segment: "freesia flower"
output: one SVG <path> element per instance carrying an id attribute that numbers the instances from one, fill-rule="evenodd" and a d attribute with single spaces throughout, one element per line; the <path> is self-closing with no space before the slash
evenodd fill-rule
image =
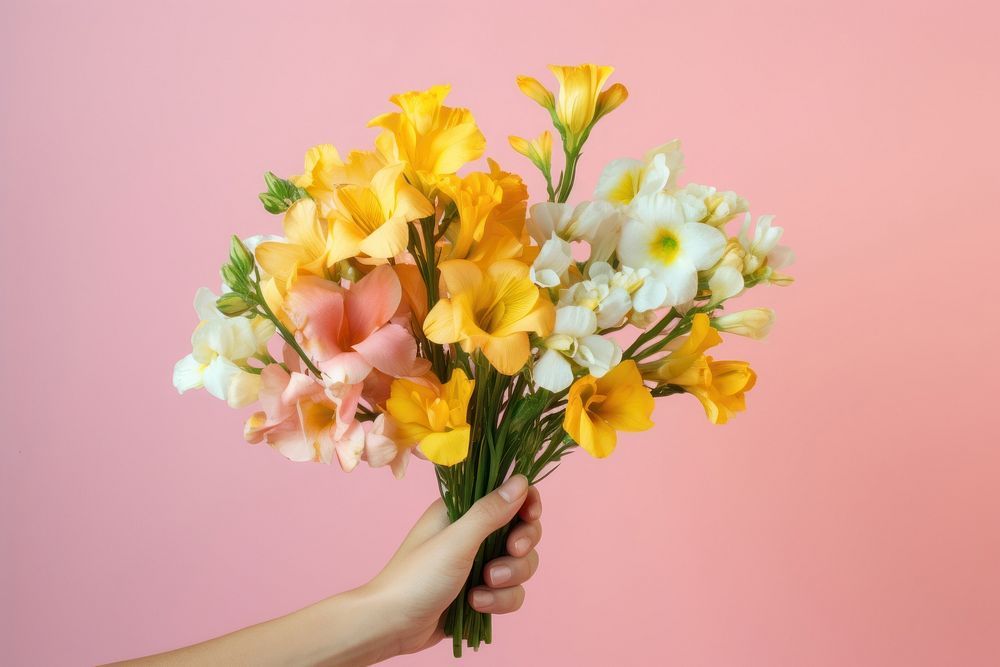
<path id="1" fill-rule="evenodd" d="M 435 188 L 439 177 L 457 172 L 465 163 L 478 159 L 485 150 L 485 138 L 477 126 L 469 109 L 447 107 L 442 104 L 450 89 L 450 85 L 436 85 L 425 91 L 413 91 L 392 96 L 389 100 L 402 110 L 383 114 L 371 120 L 368 125 L 385 128 L 375 142 L 379 152 L 390 162 L 405 161 L 407 179 L 428 197 Z"/>
<path id="2" fill-rule="evenodd" d="M 606 260 L 614 250 L 623 219 L 615 207 L 607 202 L 593 201 L 581 203 L 575 207 L 565 203 L 543 202 L 531 206 L 526 228 L 540 246 L 555 235 L 568 242 L 586 241 L 591 247 L 590 261 Z"/>
<path id="3" fill-rule="evenodd" d="M 466 352 L 481 349 L 492 365 L 503 374 L 511 375 L 523 367 L 530 355 L 528 331 L 543 336 L 550 334 L 554 321 L 554 308 L 531 281 L 528 266 L 516 260 L 498 261 L 484 270 L 468 260 L 449 260 L 440 265 L 441 275 L 449 294 L 433 307 L 424 322 L 424 332 L 428 339 L 439 344 L 460 343 Z"/>
<path id="4" fill-rule="evenodd" d="M 703 359 L 705 351 L 721 343 L 722 340 L 718 333 L 711 325 L 710 319 L 705 313 L 696 313 L 692 319 L 690 333 L 672 342 L 669 354 L 661 360 L 648 364 L 644 364 L 643 372 L 646 377 L 662 384 L 693 385 L 698 383 L 704 369 L 704 364 L 698 364 Z"/>
<path id="5" fill-rule="evenodd" d="M 766 280 L 773 283 L 784 285 L 792 283 L 792 277 L 775 272 L 793 263 L 794 255 L 791 249 L 778 243 L 783 233 L 783 228 L 770 224 L 775 216 L 767 215 L 758 218 L 752 239 L 749 233 L 751 220 L 749 212 L 745 217 L 738 239 L 745 252 L 743 274 L 757 280 Z"/>
<path id="6" fill-rule="evenodd" d="M 266 345 L 274 334 L 274 325 L 264 318 L 226 317 L 214 306 L 218 297 L 206 288 L 200 288 L 196 294 L 194 305 L 201 321 L 192 335 L 193 352 L 176 363 L 173 375 L 173 384 L 179 393 L 203 387 L 213 396 L 236 408 L 244 407 L 256 401 L 260 382 L 259 375 L 245 369 L 247 359 L 266 352 Z"/>
<path id="7" fill-rule="evenodd" d="M 732 414 L 746 410 L 745 394 L 753 388 L 756 382 L 756 374 L 746 361 L 716 361 L 709 357 L 705 357 L 707 372 L 702 382 L 684 387 L 686 392 L 695 396 L 701 403 L 709 420 L 714 424 L 726 424 Z"/>
<path id="8" fill-rule="evenodd" d="M 452 248 L 449 257 L 453 259 L 462 259 L 466 258 L 474 242 L 482 240 L 486 229 L 486 223 L 494 209 L 502 202 L 503 190 L 489 175 L 481 172 L 474 172 L 462 178 L 455 176 L 439 179 L 439 189 L 455 203 L 459 223 L 450 225 Z"/>
<path id="9" fill-rule="evenodd" d="M 607 262 L 593 262 L 588 268 L 588 279 L 576 283 L 561 292 L 559 302 L 560 306 L 571 304 L 583 306 L 594 311 L 597 317 L 597 324 L 600 329 L 614 328 L 621 325 L 632 309 L 632 295 L 641 287 L 649 273 L 647 269 L 634 269 L 625 266 L 616 272 Z"/>
<path id="10" fill-rule="evenodd" d="M 263 410 L 252 415 L 246 423 L 244 435 L 247 441 L 254 444 L 264 442 L 290 460 L 298 462 L 310 461 L 331 463 L 335 455 L 343 469 L 349 472 L 358 464 L 364 451 L 365 433 L 360 423 L 353 419 L 353 406 L 346 410 L 331 398 L 325 387 L 314 377 L 302 373 L 290 354 L 286 356 L 285 364 L 290 366 L 291 373 L 278 364 L 269 364 L 261 372 L 260 400 Z"/>
<path id="11" fill-rule="evenodd" d="M 335 192 L 335 208 L 331 213 L 331 246 L 328 257 L 330 262 L 335 262 L 362 254 L 370 258 L 384 260 L 393 258 L 405 250 L 409 236 L 409 222 L 432 214 L 435 208 L 417 189 L 406 183 L 403 177 L 404 164 L 398 163 L 380 168 L 367 185 L 342 185 Z"/>
<path id="12" fill-rule="evenodd" d="M 254 253 L 258 264 L 276 282 L 279 292 L 283 294 L 299 275 L 327 276 L 329 268 L 335 263 L 330 256 L 329 226 L 319 215 L 316 202 L 310 199 L 295 201 L 288 209 L 283 217 L 284 241 L 264 241 L 257 246 Z"/>
<path id="13" fill-rule="evenodd" d="M 557 66 L 553 65 L 549 67 L 559 82 L 560 87 L 555 107 L 556 116 L 568 135 L 567 139 L 571 151 L 578 147 L 580 139 L 595 121 L 621 104 L 627 98 L 627 90 L 620 84 L 616 84 L 607 91 L 602 91 L 604 84 L 614 71 L 614 67 L 585 64 L 576 66 Z"/>
<path id="14" fill-rule="evenodd" d="M 676 196 L 694 201 L 698 203 L 690 208 L 704 211 L 694 219 L 698 221 L 717 227 L 721 227 L 740 213 L 746 213 L 749 206 L 747 201 L 732 191 L 718 191 L 713 187 L 690 183 L 676 191 Z"/>
<path id="15" fill-rule="evenodd" d="M 396 441 L 391 419 L 387 419 L 386 414 L 379 414 L 373 422 L 365 437 L 365 451 L 364 458 L 371 467 L 380 467 L 388 465 L 396 479 L 400 479 L 404 476 L 409 459 L 411 448 L 399 445 Z"/>
<path id="16" fill-rule="evenodd" d="M 633 298 L 634 308 L 641 311 L 667 306 L 674 306 L 691 301 L 697 293 L 697 272 L 712 267 L 722 255 L 726 242 L 725 236 L 718 229 L 702 223 L 687 222 L 679 203 L 669 195 L 659 193 L 636 200 L 633 204 L 634 217 L 624 224 L 618 244 L 618 255 L 623 265 L 636 269 L 645 268 L 651 272 Z"/>
<path id="17" fill-rule="evenodd" d="M 634 361 L 628 360 L 617 365 L 601 378 L 596 378 L 591 375 L 580 378 L 574 382 L 569 391 L 563 425 L 566 432 L 574 441 L 590 454 L 598 458 L 605 458 L 615 449 L 617 441 L 616 431 L 642 431 L 651 428 L 653 423 L 650 419 L 654 405 L 654 400 L 649 390 L 643 383 L 642 378 Z"/>
<path id="18" fill-rule="evenodd" d="M 755 340 L 763 340 L 769 333 L 775 321 L 775 314 L 773 310 L 766 308 L 752 308 L 723 315 L 711 320 L 712 327 L 719 331 L 748 337 Z"/>
<path id="19" fill-rule="evenodd" d="M 572 249 L 570 243 L 554 235 L 542 244 L 540 251 L 530 269 L 530 275 L 532 282 L 541 287 L 548 288 L 560 287 L 566 273 L 573 262 Z"/>
<path id="20" fill-rule="evenodd" d="M 373 368 L 395 377 L 413 374 L 417 351 L 415 340 L 402 325 L 390 322 L 401 302 L 402 294 L 400 283 L 391 266 L 382 264 L 347 290 L 332 282 L 312 277 L 300 278 L 288 293 L 285 309 L 294 327 L 300 333 L 302 346 L 319 368 L 333 383 L 356 384 L 363 381 Z"/>
<path id="21" fill-rule="evenodd" d="M 595 199 L 606 201 L 622 206 L 627 206 L 637 198 L 673 189 L 676 185 L 677 177 L 683 172 L 684 164 L 680 141 L 673 140 L 648 152 L 643 160 L 628 158 L 616 159 L 606 165 L 599 178 L 594 194 Z"/>
<path id="22" fill-rule="evenodd" d="M 449 466 L 459 463 L 468 456 L 470 428 L 467 418 L 468 405 L 475 383 L 467 377 L 461 369 L 455 368 L 448 382 L 443 385 L 430 378 L 422 381 L 400 378 L 392 383 L 391 394 L 386 404 L 386 413 L 389 417 L 395 443 L 403 447 L 416 447 L 434 464 Z"/>
<path id="23" fill-rule="evenodd" d="M 541 343 L 545 350 L 534 367 L 533 377 L 537 385 L 554 392 L 562 391 L 573 382 L 574 373 L 570 360 L 589 371 L 592 376 L 601 377 L 621 361 L 622 351 L 616 342 L 596 334 L 598 324 L 596 315 L 592 310 L 579 306 L 562 306 L 556 310 L 555 323 L 552 334 Z"/>

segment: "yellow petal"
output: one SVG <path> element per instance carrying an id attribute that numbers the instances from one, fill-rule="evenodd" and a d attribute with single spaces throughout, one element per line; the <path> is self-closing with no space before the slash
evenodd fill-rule
<path id="1" fill-rule="evenodd" d="M 467 424 L 453 430 L 441 433 L 432 433 L 424 437 L 418 446 L 421 452 L 432 462 L 438 465 L 449 466 L 454 465 L 464 460 L 468 456 L 470 433 L 471 429 Z"/>
<path id="2" fill-rule="evenodd" d="M 483 352 L 492 365 L 501 373 L 507 375 L 512 375 L 518 372 L 524 365 L 530 356 L 530 348 L 528 336 L 524 333 L 515 333 L 505 336 L 489 336 L 482 347 Z"/>
<path id="3" fill-rule="evenodd" d="M 359 249 L 368 256 L 374 258 L 386 259 L 394 257 L 406 249 L 409 236 L 408 223 L 401 218 L 393 218 L 384 223 L 360 242 Z"/>

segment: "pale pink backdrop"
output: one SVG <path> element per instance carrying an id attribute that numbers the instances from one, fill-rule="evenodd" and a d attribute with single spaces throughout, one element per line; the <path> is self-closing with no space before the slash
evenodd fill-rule
<path id="1" fill-rule="evenodd" d="M 382 469 L 343 474 L 336 468 L 294 464 L 241 440 L 241 417 L 204 393 L 178 397 L 169 382 L 173 361 L 187 353 L 197 286 L 216 286 L 230 233 L 276 232 L 278 223 L 255 202 L 266 169 L 295 174 L 305 149 L 318 141 L 365 148 L 375 135 L 363 126 L 394 92 L 449 81 L 454 102 L 472 107 L 490 142 L 489 154 L 527 174 L 529 165 L 506 146 L 507 133 L 534 136 L 547 117 L 513 86 L 520 72 L 547 78 L 546 63 L 612 63 L 633 96 L 595 131 L 580 175 L 578 197 L 588 194 L 603 163 L 679 136 L 688 150 L 688 178 L 736 189 L 760 212 L 776 213 L 799 257 L 794 288 L 757 289 L 745 303 L 777 308 L 780 322 L 768 342 L 727 341 L 727 356 L 751 358 L 761 377 L 746 413 L 724 428 L 711 426 L 690 396 L 660 402 L 656 431 L 626 437 L 610 460 L 574 455 L 542 487 L 546 508 L 542 564 L 522 612 L 496 621 L 495 644 L 466 661 L 482 665 L 987 666 L 1000 661 L 1000 456 L 997 443 L 997 131 L 1000 52 L 991 2 L 841 2 L 315 3 L 4 3 L 0 45 L 0 194 L 2 198 L 2 536 L 0 662 L 13 665 L 85 664 L 158 651 L 202 639 L 290 610 L 367 579 L 436 492 L 430 469 L 416 464 L 400 483 Z M 449 664 L 443 645 L 397 664 Z"/>

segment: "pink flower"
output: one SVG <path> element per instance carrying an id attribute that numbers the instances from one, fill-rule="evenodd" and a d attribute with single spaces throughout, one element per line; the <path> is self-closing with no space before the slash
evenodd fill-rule
<path id="1" fill-rule="evenodd" d="M 353 418 L 360 393 L 360 385 L 339 397 L 331 396 L 331 391 L 311 376 L 304 374 L 294 367 L 290 373 L 278 364 L 270 364 L 261 371 L 260 401 L 263 411 L 253 414 L 246 423 L 244 438 L 251 443 L 265 442 L 290 460 L 299 462 L 312 461 L 331 463 L 335 455 L 343 470 L 349 471 L 355 468 L 364 453 L 365 433 L 361 424 Z"/>
<path id="2" fill-rule="evenodd" d="M 300 277 L 289 291 L 284 306 L 291 321 L 299 333 L 303 347 L 319 368 L 336 385 L 355 385 L 362 382 L 374 369 L 393 377 L 413 375 L 418 368 L 416 341 L 404 326 L 390 321 L 400 306 L 402 291 L 398 278 L 389 265 L 381 265 L 348 289 L 313 275 Z"/>

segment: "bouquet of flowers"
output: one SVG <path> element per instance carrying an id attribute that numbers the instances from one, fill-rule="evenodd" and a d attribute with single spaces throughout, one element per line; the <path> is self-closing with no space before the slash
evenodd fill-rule
<path id="1" fill-rule="evenodd" d="M 570 205 L 578 162 L 595 125 L 624 102 L 629 94 L 620 82 L 604 88 L 612 67 L 588 65 L 550 67 L 560 85 L 556 94 L 531 77 L 518 77 L 519 90 L 547 111 L 562 146 L 562 169 L 554 172 L 550 131 L 530 141 L 513 135 L 509 143 L 542 173 L 548 199 L 530 206 L 524 180 L 487 159 L 488 170 L 456 173 L 485 153 L 486 142 L 469 109 L 446 107 L 447 85 L 390 97 L 397 109 L 375 117 L 368 125 L 379 129 L 373 150 L 352 151 L 344 159 L 330 143 L 308 149 L 303 173 L 284 180 L 269 172 L 260 199 L 267 212 L 282 216 L 283 235 L 232 239 L 228 262 L 221 268 L 223 294 L 199 289 L 194 305 L 201 320 L 192 336 L 193 352 L 175 364 L 173 383 L 180 392 L 201 387 L 236 409 L 260 403 L 245 425 L 246 441 L 267 444 L 292 461 L 336 462 L 346 472 L 364 462 L 402 477 L 412 454 L 433 464 L 440 492 L 452 521 L 514 473 L 539 483 L 577 446 L 598 459 L 613 453 L 620 433 L 650 429 L 655 397 L 689 393 L 699 401 L 710 421 L 719 425 L 741 410 L 757 376 L 746 361 L 718 360 L 708 354 L 725 333 L 763 339 L 773 322 L 773 312 L 760 308 L 722 313 L 731 299 L 760 284 L 788 285 L 793 279 L 780 271 L 793 259 L 770 215 L 751 221 L 746 201 L 733 192 L 679 181 L 684 160 L 677 140 L 650 150 L 642 159 L 622 158 L 605 166 L 590 200 Z M 459 657 L 463 640 L 473 649 L 491 641 L 491 617 L 471 609 L 464 589 L 446 614 L 445 629 Z M 482 544 L 466 588 L 481 584 L 483 564 L 502 553 L 509 525 Z M 743 224 L 733 237 L 726 227 L 739 216 Z"/>

